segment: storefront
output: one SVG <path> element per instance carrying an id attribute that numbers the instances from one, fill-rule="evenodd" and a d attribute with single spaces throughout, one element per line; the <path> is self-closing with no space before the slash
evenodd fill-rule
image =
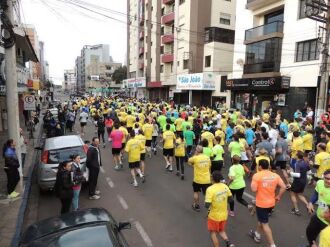
<path id="1" fill-rule="evenodd" d="M 268 77 L 266 78 L 259 78 L 237 79 L 229 79 L 224 82 L 223 88 L 227 90 L 231 90 L 231 107 L 247 112 L 249 116 L 256 112 L 259 114 L 262 114 L 264 110 L 271 108 L 274 110 L 280 109 L 284 111 L 287 106 L 289 102 L 288 96 L 290 89 L 290 77 Z"/>
<path id="2" fill-rule="evenodd" d="M 130 97 L 139 99 L 148 98 L 148 92 L 146 88 L 146 81 L 145 77 L 139 77 L 137 78 L 132 78 L 124 80 L 123 81 L 124 87 L 128 89 L 129 91 L 129 95 Z"/>
<path id="3" fill-rule="evenodd" d="M 181 75 L 177 76 L 177 84 L 175 90 L 173 90 L 173 98 L 175 103 L 180 104 L 187 104 L 201 106 L 211 106 L 212 97 L 212 93 L 215 89 L 215 77 L 214 73 L 210 73 L 204 72 L 206 73 L 201 73 Z"/>
<path id="4" fill-rule="evenodd" d="M 149 100 L 152 101 L 159 102 L 157 101 L 163 100 L 167 101 L 168 99 L 168 87 L 164 86 L 163 86 L 161 81 L 150 81 L 152 82 L 147 82 L 147 88 L 149 92 Z"/>

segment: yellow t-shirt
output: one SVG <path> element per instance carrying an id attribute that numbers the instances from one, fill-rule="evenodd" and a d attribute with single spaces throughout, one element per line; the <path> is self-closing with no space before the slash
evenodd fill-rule
<path id="1" fill-rule="evenodd" d="M 215 133 L 215 137 L 218 136 L 222 137 L 221 138 L 220 145 L 223 146 L 225 145 L 225 135 L 224 131 L 220 130 L 217 130 Z"/>
<path id="2" fill-rule="evenodd" d="M 270 115 L 268 113 L 264 113 L 262 117 L 262 119 L 265 123 L 269 123 Z"/>
<path id="3" fill-rule="evenodd" d="M 135 117 L 131 115 L 127 115 L 126 121 L 127 125 L 127 127 L 133 128 L 134 124 L 136 120 L 136 118 Z"/>
<path id="4" fill-rule="evenodd" d="M 326 152 L 330 153 L 330 141 L 328 141 L 326 145 Z"/>
<path id="5" fill-rule="evenodd" d="M 134 138 L 129 140 L 126 145 L 125 150 L 128 154 L 128 162 L 131 163 L 140 161 L 141 152 L 143 151 L 143 147 L 140 141 Z"/>
<path id="6" fill-rule="evenodd" d="M 177 118 L 175 121 L 176 131 L 182 131 L 182 124 L 184 120 L 181 118 Z"/>
<path id="7" fill-rule="evenodd" d="M 227 119 L 225 118 L 221 118 L 220 122 L 222 131 L 226 131 L 227 125 Z"/>
<path id="8" fill-rule="evenodd" d="M 151 124 L 147 123 L 143 125 L 142 129 L 146 138 L 146 140 L 152 140 L 153 129 L 153 125 Z"/>
<path id="9" fill-rule="evenodd" d="M 139 113 L 138 115 L 139 121 L 141 124 L 144 124 L 145 119 L 145 115 L 143 113 Z"/>
<path id="10" fill-rule="evenodd" d="M 327 227 L 321 231 L 320 236 L 319 247 L 330 247 L 330 226 Z"/>
<path id="11" fill-rule="evenodd" d="M 163 134 L 164 145 L 163 146 L 164 149 L 172 149 L 174 148 L 175 134 L 171 131 L 165 131 Z"/>
<path id="12" fill-rule="evenodd" d="M 211 161 L 209 157 L 203 154 L 199 154 L 189 158 L 188 163 L 192 165 L 194 168 L 194 176 L 193 180 L 195 183 L 202 184 L 210 184 L 211 182 L 211 178 L 210 180 L 211 175 L 210 173 Z"/>
<path id="13" fill-rule="evenodd" d="M 178 157 L 184 157 L 185 155 L 185 142 L 180 139 L 182 138 L 178 138 L 177 140 L 176 138 L 175 145 L 175 156 Z"/>
<path id="14" fill-rule="evenodd" d="M 313 150 L 313 135 L 309 133 L 305 134 L 302 138 L 304 146 L 304 150 Z"/>
<path id="15" fill-rule="evenodd" d="M 213 148 L 213 144 L 214 136 L 211 132 L 207 131 L 205 132 L 201 135 L 201 139 L 204 140 L 202 139 L 207 139 L 209 144 L 209 147 L 212 148 Z"/>
<path id="16" fill-rule="evenodd" d="M 294 138 L 292 142 L 291 150 L 292 152 L 291 157 L 297 159 L 297 152 L 300 151 L 304 152 L 304 146 L 303 139 L 300 137 L 296 138 Z"/>
<path id="17" fill-rule="evenodd" d="M 328 169 L 330 169 L 330 154 L 324 151 L 319 153 L 315 156 L 315 164 L 319 165 L 319 167 L 316 174 L 318 178 L 322 178 L 323 173 Z"/>
<path id="18" fill-rule="evenodd" d="M 124 136 L 122 143 L 126 143 L 128 135 L 129 134 L 126 128 L 122 126 L 121 127 L 120 125 L 119 130 L 123 132 Z"/>
<path id="19" fill-rule="evenodd" d="M 228 216 L 227 204 L 228 198 L 229 197 L 233 195 L 228 187 L 228 186 L 222 183 L 216 183 L 209 187 L 206 192 L 205 201 L 207 203 L 211 203 L 209 210 L 208 218 L 215 221 L 223 221 L 227 220 Z"/>
<path id="20" fill-rule="evenodd" d="M 143 149 L 141 152 L 141 153 L 145 153 L 146 151 L 146 137 L 144 135 L 140 134 L 136 136 L 135 135 L 135 139 L 137 139 L 140 143 L 142 145 Z"/>

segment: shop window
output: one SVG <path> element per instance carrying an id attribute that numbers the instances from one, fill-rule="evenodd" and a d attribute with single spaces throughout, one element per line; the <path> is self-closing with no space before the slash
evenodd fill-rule
<path id="1" fill-rule="evenodd" d="M 205 56 L 205 67 L 210 67 L 211 65 L 211 55 L 207 56 Z"/>
<path id="2" fill-rule="evenodd" d="M 231 15 L 226 13 L 220 13 L 220 24 L 229 25 L 230 25 Z"/>
<path id="3" fill-rule="evenodd" d="M 296 46 L 296 62 L 309 61 L 314 60 L 318 60 L 319 58 L 319 43 L 317 39 L 313 39 L 315 40 L 311 40 L 300 42 L 298 42 Z"/>

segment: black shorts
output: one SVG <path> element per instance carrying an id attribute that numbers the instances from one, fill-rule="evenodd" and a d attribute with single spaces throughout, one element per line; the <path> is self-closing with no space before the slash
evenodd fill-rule
<path id="1" fill-rule="evenodd" d="M 220 161 L 212 161 L 211 168 L 211 174 L 215 171 L 221 171 L 221 170 L 223 166 L 223 160 L 218 160 Z"/>
<path id="2" fill-rule="evenodd" d="M 311 150 L 305 150 L 305 154 L 307 154 L 307 155 L 313 151 Z"/>
<path id="3" fill-rule="evenodd" d="M 290 190 L 295 193 L 303 193 L 306 186 L 306 184 L 304 183 L 299 182 L 295 180 L 294 180 L 291 186 Z"/>
<path id="4" fill-rule="evenodd" d="M 284 169 L 286 169 L 287 165 L 287 161 L 276 161 L 275 164 L 276 167 L 281 167 L 279 168 L 283 170 Z"/>
<path id="5" fill-rule="evenodd" d="M 132 132 L 132 127 L 127 127 L 127 130 L 130 135 L 131 130 Z"/>
<path id="6" fill-rule="evenodd" d="M 193 191 L 196 192 L 202 192 L 205 196 L 207 188 L 212 184 L 201 184 L 194 182 L 192 184 L 193 187 Z"/>
<path id="7" fill-rule="evenodd" d="M 121 148 L 112 148 L 112 155 L 119 155 L 121 150 Z"/>
<path id="8" fill-rule="evenodd" d="M 141 161 L 144 161 L 145 160 L 145 156 L 146 154 L 145 153 L 141 153 L 140 157 Z"/>
<path id="9" fill-rule="evenodd" d="M 151 147 L 152 140 L 146 140 L 146 145 L 145 143 L 146 147 Z"/>
<path id="10" fill-rule="evenodd" d="M 140 161 L 136 161 L 138 162 L 129 162 L 129 167 L 130 169 L 139 168 L 140 166 Z"/>
<path id="11" fill-rule="evenodd" d="M 172 149 L 163 149 L 163 154 L 164 156 L 168 156 L 173 157 L 174 155 L 174 148 L 170 148 Z"/>
<path id="12" fill-rule="evenodd" d="M 268 223 L 269 219 L 269 215 L 272 211 L 273 208 L 264 208 L 256 207 L 256 212 L 257 218 L 260 223 L 264 223 L 264 224 Z"/>
<path id="13" fill-rule="evenodd" d="M 121 151 L 122 150 L 124 150 L 126 145 L 126 143 L 122 143 Z"/>
<path id="14" fill-rule="evenodd" d="M 80 126 L 83 127 L 87 125 L 87 122 L 80 122 Z"/>

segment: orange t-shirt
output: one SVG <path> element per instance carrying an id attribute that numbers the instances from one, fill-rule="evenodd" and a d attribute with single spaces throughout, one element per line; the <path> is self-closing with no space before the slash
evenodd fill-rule
<path id="1" fill-rule="evenodd" d="M 284 183 L 280 177 L 279 175 L 268 170 L 264 170 L 255 174 L 252 179 L 251 187 L 255 187 L 257 188 L 256 197 L 256 206 L 262 208 L 270 208 L 275 206 L 275 193 L 277 186 Z"/>

